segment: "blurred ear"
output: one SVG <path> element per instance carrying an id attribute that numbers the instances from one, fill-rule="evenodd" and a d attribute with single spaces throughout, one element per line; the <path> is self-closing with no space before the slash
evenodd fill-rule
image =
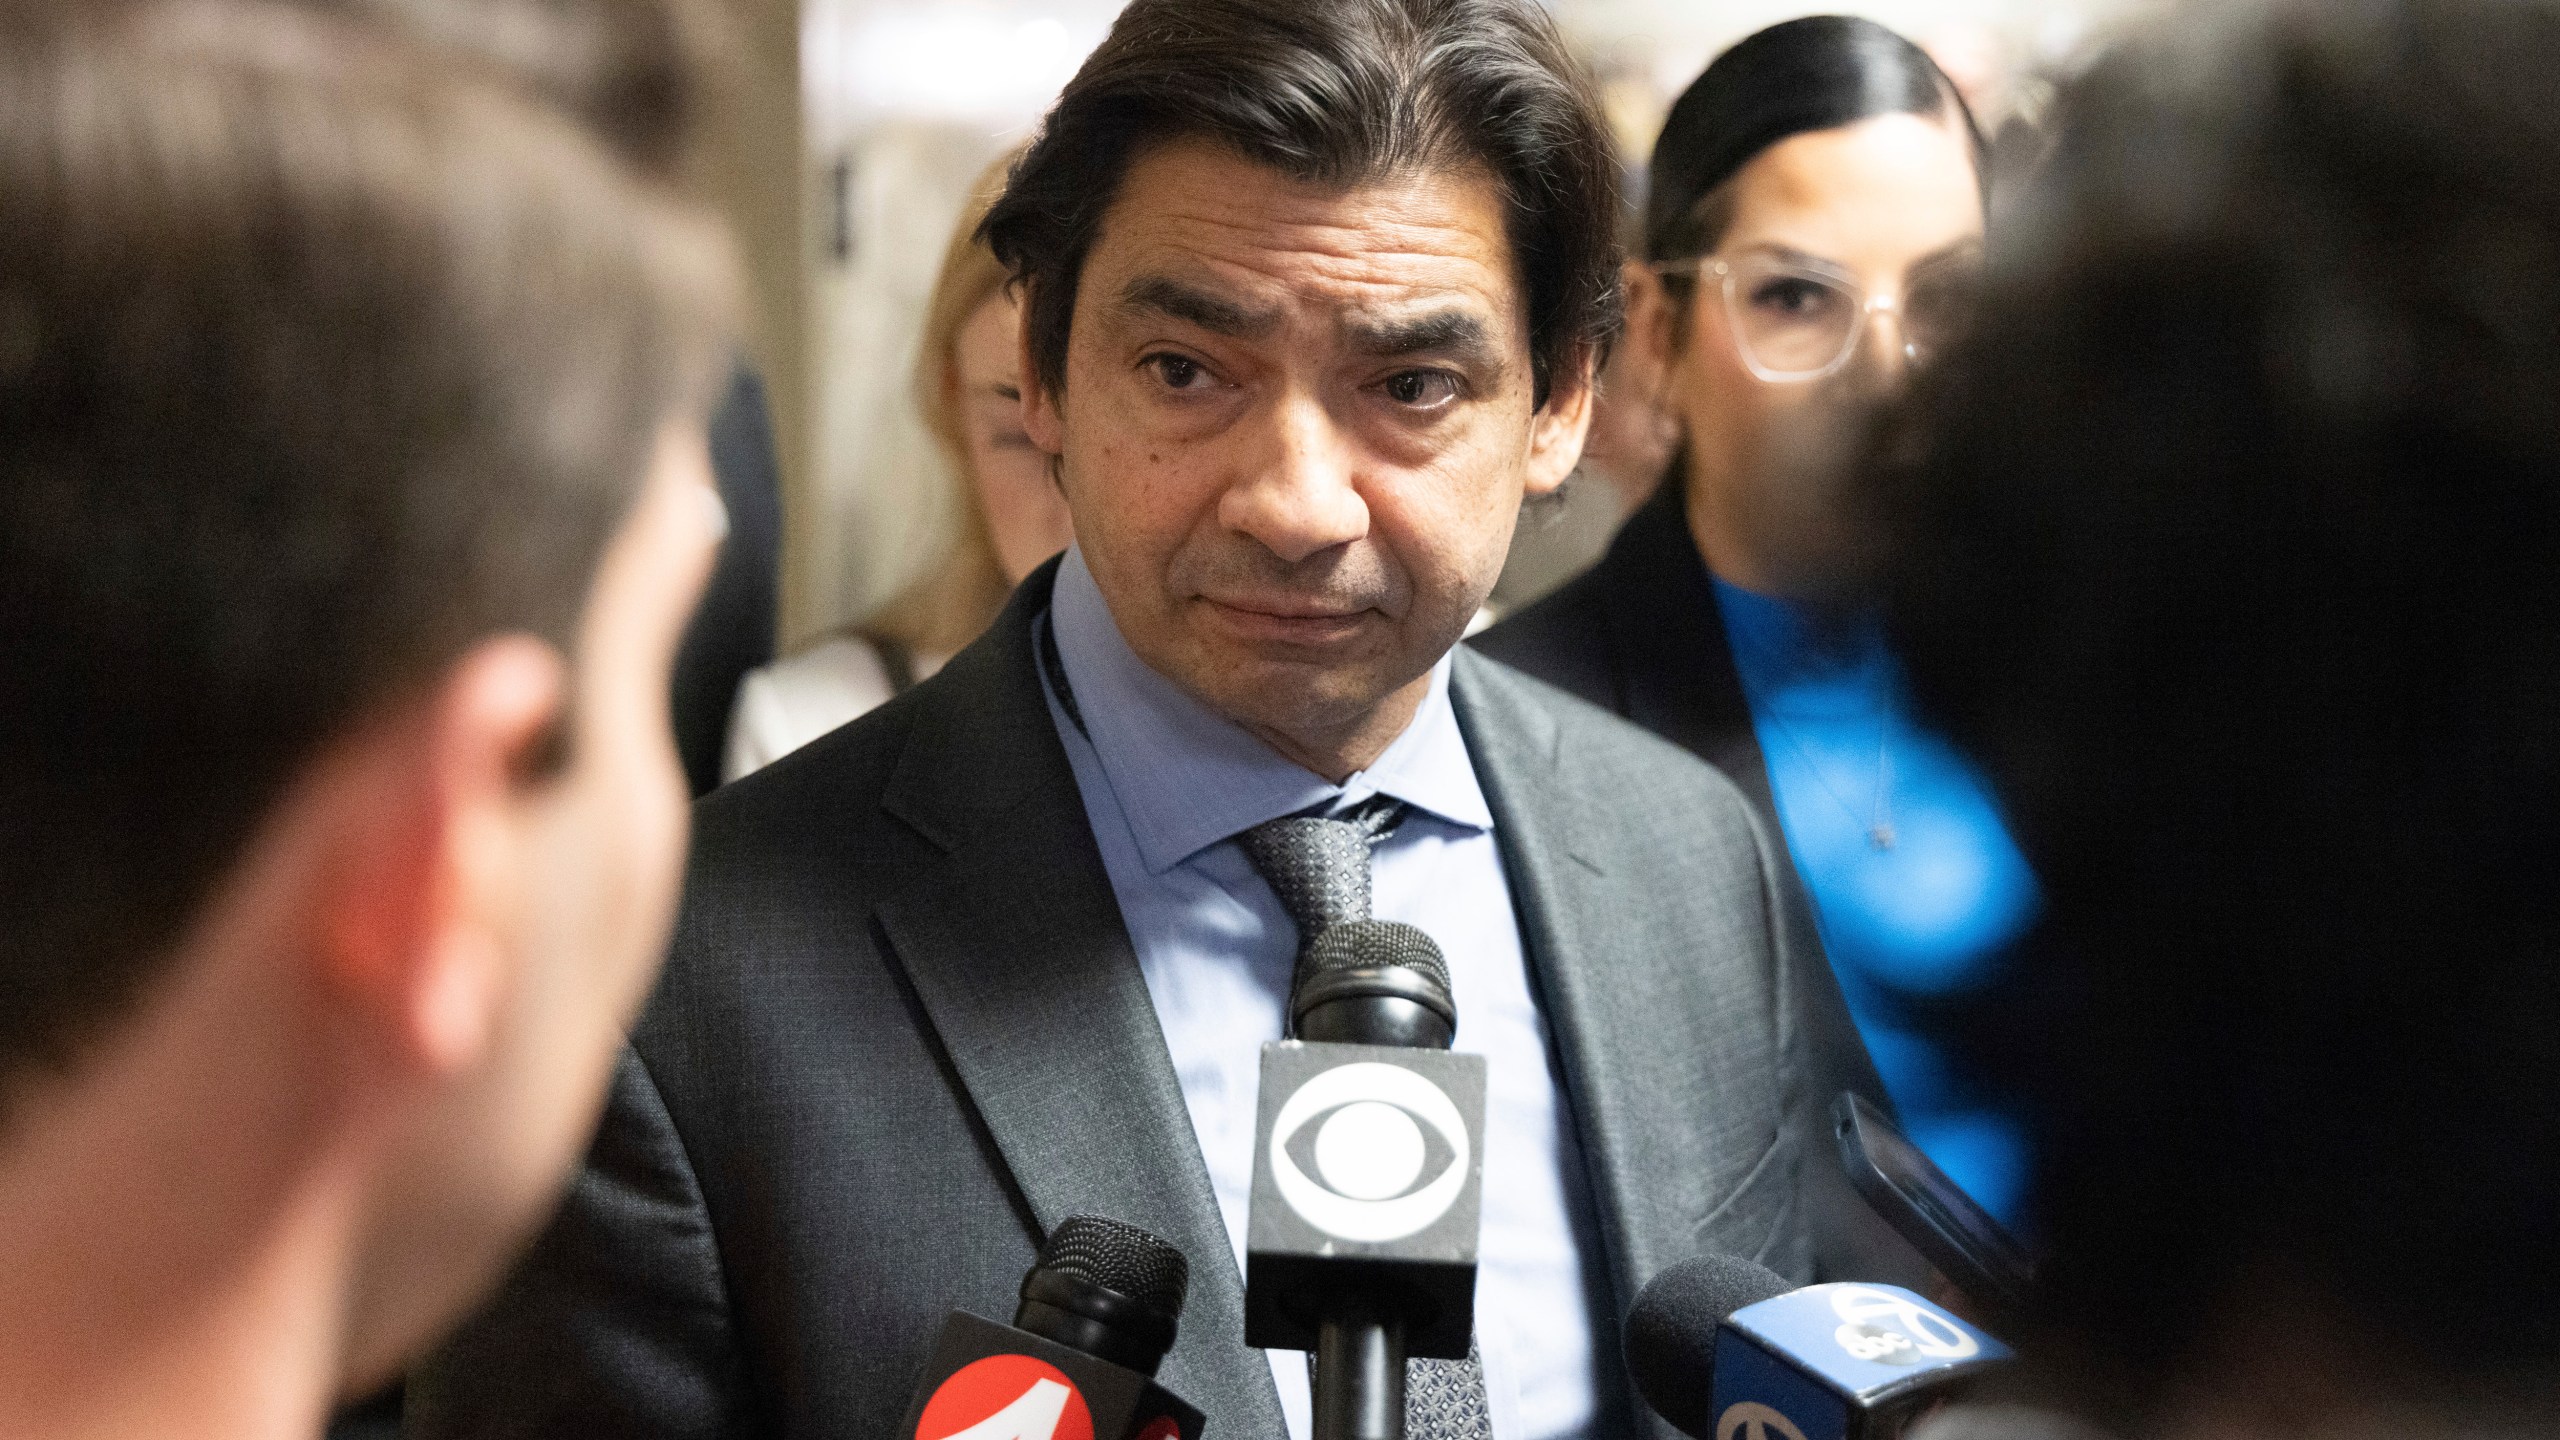
<path id="1" fill-rule="evenodd" d="M 1021 323 L 1016 326 L 1024 431 L 1034 446 L 1053 457 L 1061 455 L 1064 447 L 1062 416 L 1059 409 L 1060 397 L 1050 392 L 1043 380 L 1035 357 L 1030 319 L 1033 309 L 1033 294 L 1027 281 L 1020 296 Z"/>
<path id="2" fill-rule="evenodd" d="M 1679 308 L 1662 283 L 1661 277 L 1649 266 L 1633 259 L 1623 263 L 1621 279 L 1625 301 L 1625 344 L 1630 379 L 1657 388 L 1680 348 Z M 1650 391 L 1642 397 L 1650 404 L 1658 397 Z"/>
<path id="3" fill-rule="evenodd" d="M 1571 363 L 1552 374 L 1546 403 L 1532 415 L 1525 491 L 1530 496 L 1548 495 L 1560 487 L 1579 464 L 1592 419 L 1595 388 L 1595 353 L 1586 346 Z"/>
<path id="4" fill-rule="evenodd" d="M 435 690 L 362 743 L 350 768 L 327 783 L 345 787 L 322 910 L 318 959 L 328 983 L 404 1068 L 431 1075 L 467 1070 L 481 1058 L 510 983 L 531 806 L 555 757 L 565 719 L 565 663 L 553 646 L 518 634 L 486 640 L 448 668 Z"/>

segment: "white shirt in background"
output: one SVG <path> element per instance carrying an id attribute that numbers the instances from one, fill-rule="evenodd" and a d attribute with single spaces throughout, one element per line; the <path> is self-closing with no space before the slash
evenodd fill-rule
<path id="1" fill-rule="evenodd" d="M 740 686 L 730 717 L 722 775 L 724 783 L 751 773 L 883 704 L 896 693 L 890 673 L 876 645 L 860 636 L 837 635 L 748 673 Z M 913 658 L 914 679 L 919 681 L 938 671 L 949 656 L 918 653 Z"/>

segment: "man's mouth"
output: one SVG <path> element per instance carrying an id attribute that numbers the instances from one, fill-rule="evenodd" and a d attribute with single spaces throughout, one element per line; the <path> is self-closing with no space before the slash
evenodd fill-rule
<path id="1" fill-rule="evenodd" d="M 1244 638 L 1299 644 L 1320 644 L 1347 638 L 1377 613 L 1373 608 L 1308 597 L 1266 596 L 1227 598 L 1201 596 L 1201 603 L 1220 625 Z"/>

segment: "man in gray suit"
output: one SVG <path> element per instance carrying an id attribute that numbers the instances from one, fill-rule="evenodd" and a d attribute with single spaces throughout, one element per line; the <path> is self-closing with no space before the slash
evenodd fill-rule
<path id="1" fill-rule="evenodd" d="M 897 1424 L 940 1316 L 955 1305 L 1002 1317 L 1043 1233 L 1087 1211 L 1141 1224 L 1185 1249 L 1196 1277 L 1164 1378 L 1227 1436 L 1307 1433 L 1305 1359 L 1244 1346 L 1240 1268 L 1260 1043 L 1274 1038 L 1301 937 L 1337 918 L 1263 876 L 1339 861 L 1352 906 L 1429 931 L 1450 958 L 1463 1049 L 1491 1066 L 1477 1358 L 1417 1369 L 1408 1417 L 1416 1437 L 1626 1435 L 1643 1425 L 1615 1354 L 1623 1306 L 1656 1269 L 1701 1249 L 1744 1254 L 1800 1278 L 1854 1266 L 1821 1122 L 1841 1089 L 1877 1090 L 1771 837 L 1715 771 L 1605 713 L 1454 646 L 1496 578 L 1523 496 L 1554 490 L 1575 466 L 1614 306 L 1614 160 L 1592 98 L 1532 0 L 1136 0 L 1063 96 L 985 231 L 1025 288 L 1026 430 L 1056 460 L 1079 545 L 1029 580 L 987 636 L 911 694 L 705 802 L 670 974 L 637 1033 L 593 1160 L 566 1213 L 500 1305 L 421 1380 L 414 1427 L 431 1436 L 888 1435 Z M 1355 838 L 1318 856 L 1308 835 Z"/>

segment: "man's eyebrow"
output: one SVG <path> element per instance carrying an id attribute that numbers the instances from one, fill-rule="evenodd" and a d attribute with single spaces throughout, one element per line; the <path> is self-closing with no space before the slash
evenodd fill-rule
<path id="1" fill-rule="evenodd" d="M 1343 327 L 1351 344 L 1362 353 L 1379 358 L 1438 352 L 1469 363 L 1492 364 L 1497 359 L 1488 326 L 1480 316 L 1465 309 L 1447 309 L 1404 317 L 1353 317 Z"/>
<path id="2" fill-rule="evenodd" d="M 1241 339 L 1259 338 L 1277 327 L 1280 316 L 1273 310 L 1258 311 L 1164 276 L 1139 276 L 1123 288 L 1118 303 L 1120 310 L 1165 316 L 1223 336 Z"/>

